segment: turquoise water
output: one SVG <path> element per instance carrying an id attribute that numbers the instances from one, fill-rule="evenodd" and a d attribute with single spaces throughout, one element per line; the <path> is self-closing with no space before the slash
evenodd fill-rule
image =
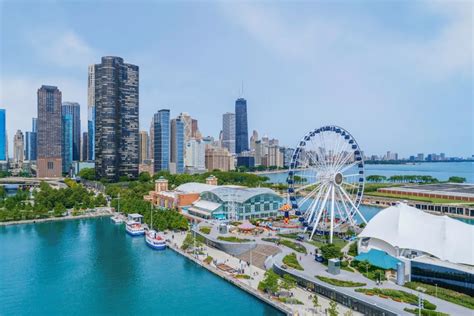
<path id="1" fill-rule="evenodd" d="M 112 224 L 108 218 L 102 218 L 0 227 L 0 315 L 152 315 L 280 315 L 278 311 L 170 250 L 162 252 L 153 251 L 145 245 L 143 238 L 132 238 L 126 235 L 123 228 Z"/>
<path id="2" fill-rule="evenodd" d="M 452 176 L 458 176 L 466 178 L 468 183 L 474 183 L 474 162 L 438 162 L 434 163 L 423 163 L 411 164 L 383 165 L 365 164 L 365 171 L 366 175 L 381 175 L 389 177 L 395 175 L 429 175 L 434 177 L 441 181 L 445 181 Z M 287 173 L 284 173 L 266 174 L 265 176 L 270 177 L 270 182 L 279 183 L 286 183 Z"/>

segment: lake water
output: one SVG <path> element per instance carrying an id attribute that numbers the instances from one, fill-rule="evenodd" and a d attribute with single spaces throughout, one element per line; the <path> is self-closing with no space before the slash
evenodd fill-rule
<path id="1" fill-rule="evenodd" d="M 366 176 L 371 175 L 381 175 L 389 177 L 395 175 L 427 175 L 432 176 L 441 181 L 446 181 L 452 176 L 458 176 L 466 178 L 468 183 L 474 183 L 474 162 L 443 162 L 429 163 L 428 163 L 383 165 L 381 164 L 376 165 L 374 164 L 365 164 L 365 170 Z M 286 183 L 287 173 L 283 173 L 266 174 L 264 175 L 270 178 L 270 182 L 277 183 Z"/>
<path id="2" fill-rule="evenodd" d="M 126 235 L 123 227 L 113 225 L 109 218 L 66 221 L 0 227 L 0 315 L 207 315 L 281 315 L 278 311 L 170 250 L 159 252 L 149 249 L 145 244 L 143 238 L 133 238 Z"/>

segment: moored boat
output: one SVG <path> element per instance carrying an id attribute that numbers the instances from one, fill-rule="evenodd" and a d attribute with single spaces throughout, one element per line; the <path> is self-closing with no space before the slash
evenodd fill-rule
<path id="1" fill-rule="evenodd" d="M 158 250 L 162 250 L 166 249 L 166 241 L 164 237 L 160 235 L 157 231 L 153 230 L 149 230 L 146 234 L 145 237 L 145 241 L 148 246 L 153 249 Z"/>
<path id="2" fill-rule="evenodd" d="M 126 231 L 129 235 L 134 236 L 141 236 L 145 234 L 145 230 L 142 223 L 143 216 L 139 214 L 128 214 L 128 219 L 126 223 Z"/>

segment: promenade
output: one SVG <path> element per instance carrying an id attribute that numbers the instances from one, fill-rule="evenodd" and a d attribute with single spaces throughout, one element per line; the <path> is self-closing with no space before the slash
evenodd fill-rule
<path id="1" fill-rule="evenodd" d="M 291 291 L 296 299 L 304 303 L 303 305 L 289 304 L 284 304 L 273 298 L 269 295 L 258 290 L 258 284 L 264 278 L 265 270 L 253 265 L 248 265 L 242 260 L 217 249 L 204 245 L 201 247 L 203 254 L 191 254 L 184 252 L 180 248 L 186 236 L 186 233 L 167 233 L 166 238 L 170 240 L 169 247 L 180 254 L 185 256 L 196 263 L 242 289 L 289 315 L 326 315 L 325 311 L 329 306 L 330 300 L 322 296 L 318 295 L 318 302 L 320 306 L 317 309 L 313 308 L 311 297 L 314 293 L 305 290 L 299 287 L 297 287 Z M 219 264 L 223 263 L 228 266 L 236 270 L 243 269 L 243 273 L 253 277 L 250 279 L 238 279 L 216 267 L 215 263 Z M 349 311 L 349 309 L 341 305 L 337 305 L 340 316 Z M 207 256 L 211 256 L 215 262 L 207 264 L 203 261 Z M 363 315 L 356 312 L 352 311 L 352 315 Z"/>

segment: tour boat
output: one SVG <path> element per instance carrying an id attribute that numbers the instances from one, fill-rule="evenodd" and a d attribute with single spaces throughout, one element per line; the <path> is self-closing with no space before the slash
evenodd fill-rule
<path id="1" fill-rule="evenodd" d="M 123 219 L 122 215 L 118 214 L 113 216 L 112 215 L 111 220 L 116 224 L 122 224 L 124 221 L 124 217 Z"/>
<path id="2" fill-rule="evenodd" d="M 162 250 L 166 249 L 166 241 L 164 237 L 160 235 L 157 231 L 153 230 L 150 230 L 146 233 L 145 238 L 146 244 L 151 248 L 157 250 Z"/>
<path id="3" fill-rule="evenodd" d="M 151 214 L 150 229 L 146 232 L 145 237 L 145 241 L 148 246 L 153 249 L 158 250 L 164 250 L 166 247 L 166 241 L 164 237 L 158 234 L 158 232 L 152 229 L 153 223 L 153 203 L 151 206 Z"/>
<path id="4" fill-rule="evenodd" d="M 126 231 L 129 235 L 134 236 L 141 236 L 145 234 L 145 230 L 142 224 L 142 220 L 143 216 L 139 214 L 128 214 L 128 219 L 126 223 Z"/>

